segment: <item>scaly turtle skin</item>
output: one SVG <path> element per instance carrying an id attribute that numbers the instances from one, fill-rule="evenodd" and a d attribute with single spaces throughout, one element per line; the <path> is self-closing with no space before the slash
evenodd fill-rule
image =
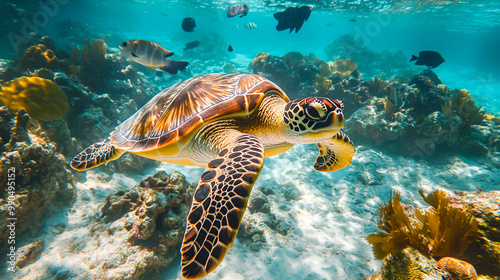
<path id="1" fill-rule="evenodd" d="M 218 266 L 233 243 L 246 207 L 251 190 L 260 173 L 265 158 L 285 152 L 296 144 L 317 143 L 319 154 L 314 165 L 315 170 L 327 172 L 336 171 L 350 164 L 355 151 L 354 145 L 341 130 L 344 124 L 341 101 L 320 97 L 302 98 L 291 101 L 278 86 L 266 79 L 256 75 L 238 75 L 210 74 L 195 77 L 177 84 L 159 93 L 138 111 L 114 130 L 109 139 L 91 146 L 76 156 L 70 164 L 75 170 L 86 170 L 119 158 L 126 151 L 152 159 L 184 165 L 206 166 L 194 195 L 192 206 L 187 218 L 187 226 L 181 250 L 182 258 L 182 276 L 187 279 L 201 278 L 211 272 Z"/>

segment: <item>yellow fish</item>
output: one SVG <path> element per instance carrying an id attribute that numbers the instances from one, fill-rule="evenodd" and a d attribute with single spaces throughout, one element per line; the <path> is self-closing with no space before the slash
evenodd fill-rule
<path id="1" fill-rule="evenodd" d="M 161 69 L 171 74 L 176 74 L 178 70 L 183 70 L 190 63 L 186 61 L 182 61 L 168 60 L 167 58 L 175 54 L 165 49 L 156 43 L 144 40 L 131 40 L 121 43 L 118 47 L 121 53 L 121 54 L 133 61 L 155 70 Z"/>

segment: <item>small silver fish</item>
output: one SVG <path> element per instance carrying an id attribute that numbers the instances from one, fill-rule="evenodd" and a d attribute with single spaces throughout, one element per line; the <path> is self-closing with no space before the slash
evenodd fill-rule
<path id="1" fill-rule="evenodd" d="M 250 22 L 243 26 L 245 29 L 250 30 L 254 29 L 258 26 L 253 22 Z"/>
<path id="2" fill-rule="evenodd" d="M 171 74 L 176 74 L 178 70 L 184 70 L 189 63 L 185 61 L 180 61 L 168 60 L 167 58 L 175 54 L 165 49 L 156 43 L 144 40 L 131 40 L 124 42 L 118 46 L 120 53 L 133 61 L 155 70 L 163 70 Z"/>

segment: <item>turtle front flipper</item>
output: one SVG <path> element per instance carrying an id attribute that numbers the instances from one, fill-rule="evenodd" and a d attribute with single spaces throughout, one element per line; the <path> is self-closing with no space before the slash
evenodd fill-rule
<path id="1" fill-rule="evenodd" d="M 314 165 L 314 169 L 321 172 L 331 172 L 339 170 L 345 167 L 349 164 L 350 165 L 355 152 L 355 147 L 349 137 L 340 130 L 337 134 L 327 141 L 326 142 L 318 143 L 317 146 L 319 150 L 319 154 Z"/>
<path id="2" fill-rule="evenodd" d="M 71 162 L 71 167 L 76 170 L 81 171 L 93 168 L 108 162 L 114 160 L 118 159 L 125 151 L 118 149 L 111 144 L 107 138 L 105 141 L 93 144 L 77 155 L 73 159 Z"/>
<path id="3" fill-rule="evenodd" d="M 208 163 L 205 172 L 201 175 L 201 179 L 195 192 L 191 209 L 187 219 L 187 226 L 181 250 L 182 256 L 182 276 L 186 279 L 198 279 L 208 274 L 218 266 L 234 242 L 242 217 L 246 209 L 248 198 L 252 188 L 260 173 L 264 160 L 264 149 L 262 144 L 255 136 L 247 134 L 239 134 L 223 148 L 215 159 Z"/>

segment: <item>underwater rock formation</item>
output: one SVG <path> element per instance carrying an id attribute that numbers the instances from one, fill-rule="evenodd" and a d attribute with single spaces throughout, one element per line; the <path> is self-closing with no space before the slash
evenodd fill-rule
<path id="1" fill-rule="evenodd" d="M 462 209 L 469 208 L 477 221 L 479 229 L 478 236 L 470 245 L 465 253 L 460 259 L 464 260 L 472 264 L 476 270 L 478 274 L 500 278 L 500 191 L 494 191 L 486 192 L 479 190 L 477 191 L 457 191 L 455 196 L 450 199 L 454 206 Z"/>
<path id="2" fill-rule="evenodd" d="M 162 171 L 138 183 L 139 185 L 126 192 L 119 192 L 112 196 L 108 196 L 105 203 L 101 209 L 103 220 L 107 223 L 123 224 L 124 229 L 128 232 L 126 237 L 131 247 L 136 249 L 149 256 L 145 262 L 135 264 L 134 279 L 149 279 L 158 277 L 158 269 L 166 266 L 177 257 L 179 247 L 182 241 L 185 228 L 185 220 L 194 192 L 194 185 L 189 185 L 182 174 L 175 172 L 169 175 Z M 125 262 L 115 263 L 117 267 L 130 265 Z M 106 268 L 95 275 L 106 275 Z"/>
<path id="3" fill-rule="evenodd" d="M 367 277 L 366 280 L 381 280 L 400 279 L 415 280 L 438 279 L 445 279 L 446 273 L 437 267 L 436 261 L 421 254 L 418 250 L 411 248 L 407 248 L 399 252 L 390 255 L 384 258 L 381 270 L 375 275 Z"/>
<path id="4" fill-rule="evenodd" d="M 66 205 L 74 200 L 75 194 L 73 186 L 73 178 L 70 171 L 66 169 L 66 164 L 64 156 L 56 152 L 54 145 L 36 135 L 31 133 L 28 129 L 30 117 L 22 110 L 18 111 L 14 120 L 9 114 L 5 107 L 0 107 L 0 116 L 2 120 L 0 130 L 1 141 L 0 146 L 0 182 L 1 186 L 0 197 L 0 238 L 6 241 L 8 232 L 7 225 L 7 218 L 15 216 L 18 220 L 15 231 L 17 237 L 29 230 L 36 232 L 42 218 L 47 216 L 52 210 Z M 13 177 L 7 175 L 14 169 L 15 171 L 15 190 L 8 190 L 7 178 Z M 9 201 L 15 201 L 15 210 L 11 213 L 8 207 Z"/>

